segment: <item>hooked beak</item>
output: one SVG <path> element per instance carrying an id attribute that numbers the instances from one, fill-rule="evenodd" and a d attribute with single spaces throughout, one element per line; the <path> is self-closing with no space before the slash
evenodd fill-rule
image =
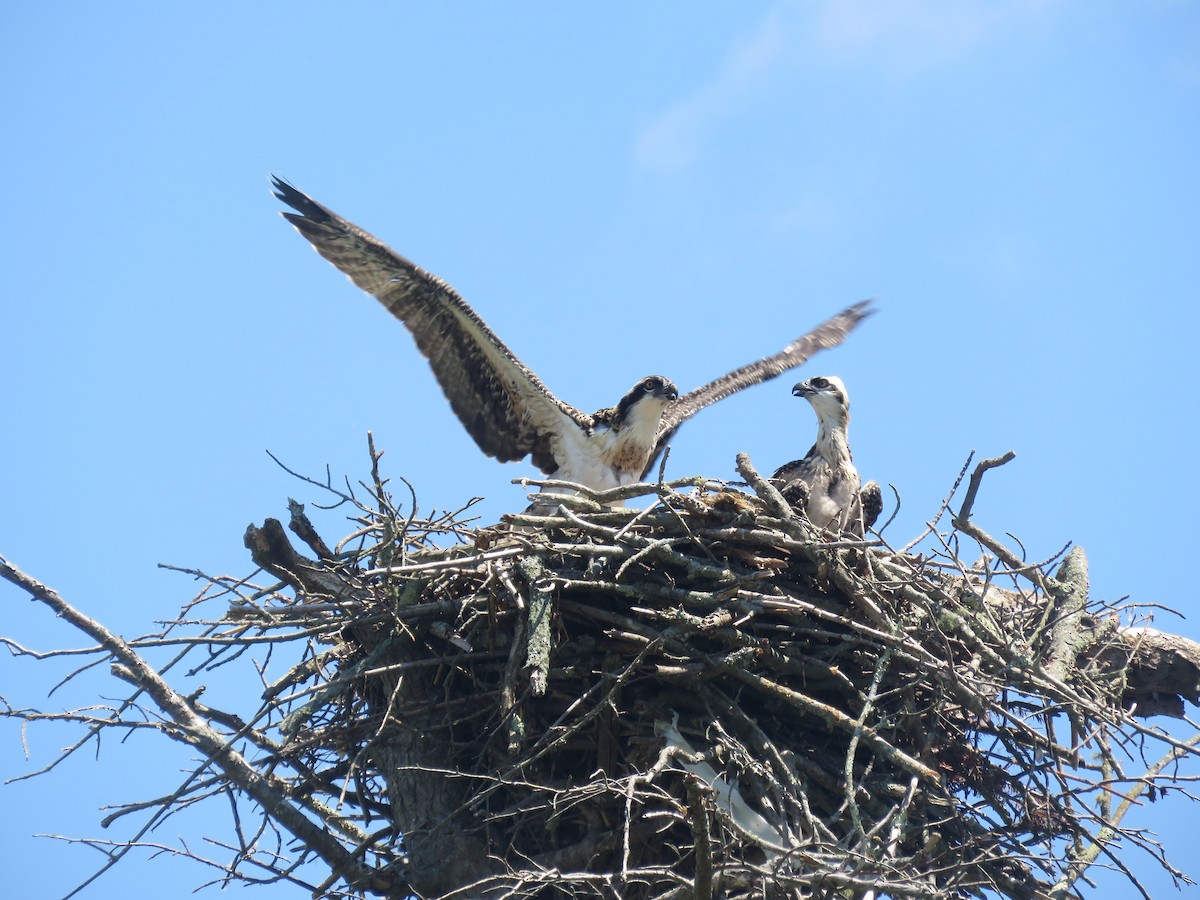
<path id="1" fill-rule="evenodd" d="M 798 397 L 805 397 L 817 393 L 807 382 L 801 382 L 794 385 L 792 389 L 792 395 Z"/>

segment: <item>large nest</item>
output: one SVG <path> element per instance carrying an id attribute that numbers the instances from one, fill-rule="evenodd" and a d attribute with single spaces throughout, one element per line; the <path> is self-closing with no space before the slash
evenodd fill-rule
<path id="1" fill-rule="evenodd" d="M 1196 693 L 1165 693 L 1154 663 L 1129 661 L 1155 649 L 1150 631 L 1122 628 L 1114 612 L 1087 602 L 1086 563 L 1078 548 L 1067 555 L 1055 579 L 997 547 L 974 567 L 964 566 L 944 540 L 923 557 L 816 531 L 742 460 L 753 493 L 697 480 L 633 489 L 654 499 L 647 509 L 612 509 L 583 496 L 565 497 L 551 514 L 514 516 L 503 526 L 472 530 L 450 515 L 423 521 L 401 515 L 381 482 L 352 539 L 330 551 L 295 506 L 291 526 L 319 558 L 301 557 L 273 519 L 246 532 L 256 560 L 296 590 L 297 601 L 278 593 L 237 610 L 238 621 L 311 626 L 332 642 L 267 691 L 281 739 L 272 746 L 272 768 L 300 791 L 337 798 L 341 833 L 371 836 L 354 849 L 375 875 L 349 880 L 353 892 L 490 897 L 856 897 L 1065 896 L 1091 862 L 1105 859 L 1117 802 L 1150 787 L 1178 748 L 1145 774 L 1127 775 L 1128 759 L 1142 759 L 1148 731 L 1130 712 L 1173 712 Z M 969 507 L 954 522 L 989 543 L 968 521 Z M 1154 850 L 1148 837 L 1125 835 Z"/>

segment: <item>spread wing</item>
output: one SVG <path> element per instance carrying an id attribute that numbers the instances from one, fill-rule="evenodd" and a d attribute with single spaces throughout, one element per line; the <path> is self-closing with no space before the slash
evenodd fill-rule
<path id="1" fill-rule="evenodd" d="M 572 428 L 591 430 L 592 418 L 556 398 L 532 371 L 525 367 L 452 287 L 390 249 L 375 237 L 321 205 L 282 179 L 272 178 L 276 197 L 297 211 L 281 213 L 319 253 L 364 290 L 378 298 L 407 327 L 430 366 L 452 408 L 482 452 L 503 462 L 518 460 L 532 454 L 534 464 L 549 475 L 558 467 L 554 453 L 560 436 Z"/>
<path id="2" fill-rule="evenodd" d="M 817 446 L 814 444 L 803 458 L 791 461 L 779 467 L 772 476 L 770 480 L 780 482 L 784 485 L 796 480 L 811 481 L 820 457 Z"/>
<path id="3" fill-rule="evenodd" d="M 780 352 L 744 366 L 684 395 L 665 410 L 654 450 L 643 472 L 643 479 L 650 472 L 662 450 L 682 424 L 704 408 L 746 388 L 765 382 L 803 363 L 820 351 L 839 345 L 859 322 L 874 312 L 869 299 L 850 306 L 791 343 Z"/>

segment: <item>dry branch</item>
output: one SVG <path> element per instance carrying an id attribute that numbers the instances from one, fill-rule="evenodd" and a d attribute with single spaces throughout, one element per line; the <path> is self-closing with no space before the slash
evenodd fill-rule
<path id="1" fill-rule="evenodd" d="M 207 796 L 251 797 L 261 823 L 231 843 L 230 879 L 265 870 L 325 896 L 721 898 L 1069 897 L 1097 859 L 1123 866 L 1110 847 L 1117 838 L 1164 858 L 1147 836 L 1121 824 L 1135 798 L 1192 780 L 1177 763 L 1197 750 L 1143 722 L 1148 715 L 1176 715 L 1200 698 L 1200 645 L 1129 620 L 1088 598 L 1085 554 L 1074 548 L 1054 575 L 1029 565 L 969 520 L 985 472 L 1006 459 L 986 460 L 976 469 L 954 526 L 998 559 L 992 568 L 972 569 L 951 552 L 958 536 L 932 532 L 934 548 L 919 556 L 870 541 L 815 532 L 742 457 L 738 466 L 752 494 L 702 479 L 620 489 L 623 497 L 652 496 L 646 509 L 611 509 L 586 491 L 498 526 L 472 529 L 453 513 L 422 519 L 397 512 L 373 452 L 372 491 L 351 535 L 332 549 L 293 502 L 289 527 L 315 556 L 298 551 L 276 519 L 247 529 L 244 540 L 256 564 L 283 583 L 267 588 L 212 578 L 213 593 L 187 606 L 226 602 L 225 616 L 199 624 L 188 648 L 214 667 L 253 647 L 296 646 L 299 658 L 263 682 L 260 707 L 244 712 L 217 709 L 177 692 L 143 656 L 169 642 L 160 635 L 125 643 L 6 562 L 0 572 L 86 633 L 138 692 L 112 714 L 80 713 L 72 719 L 96 730 L 134 724 L 139 695 L 169 717 L 168 734 L 201 750 L 196 770 L 173 796 L 125 806 L 113 818 L 151 812 L 153 821 Z M 9 707 L 7 714 L 37 722 L 50 715 Z"/>

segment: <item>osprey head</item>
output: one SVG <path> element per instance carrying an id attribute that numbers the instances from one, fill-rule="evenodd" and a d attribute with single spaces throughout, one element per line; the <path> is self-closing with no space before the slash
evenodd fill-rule
<path id="1" fill-rule="evenodd" d="M 678 399 L 678 392 L 674 383 L 665 377 L 657 375 L 651 375 L 642 379 L 631 388 L 618 404 L 618 417 L 623 420 L 628 417 L 631 409 L 645 400 L 653 401 L 650 405 L 660 411 L 667 403 Z"/>
<path id="2" fill-rule="evenodd" d="M 849 404 L 848 393 L 842 380 L 836 376 L 817 376 L 796 384 L 792 390 L 793 396 L 802 397 L 808 401 L 821 419 L 842 422 L 847 421 L 849 416 Z"/>

